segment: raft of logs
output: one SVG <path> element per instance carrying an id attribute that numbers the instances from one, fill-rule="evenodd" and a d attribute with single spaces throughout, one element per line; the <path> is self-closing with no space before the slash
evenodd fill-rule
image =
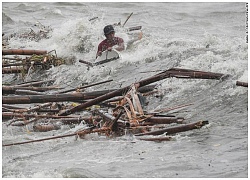
<path id="1" fill-rule="evenodd" d="M 55 80 L 38 81 L 28 82 L 11 86 L 7 85 L 2 86 L 2 121 L 7 123 L 7 126 L 24 126 L 31 124 L 34 132 L 43 132 L 60 129 L 62 125 L 76 126 L 81 123 L 86 124 L 86 128 L 77 131 L 73 133 L 69 134 L 22 142 L 15 142 L 8 144 L 2 146 L 9 146 L 37 142 L 72 136 L 83 138 L 88 134 L 92 133 L 96 133 L 110 138 L 122 136 L 128 133 L 132 134 L 136 139 L 140 140 L 161 142 L 162 141 L 168 141 L 172 139 L 172 135 L 186 131 L 198 129 L 210 123 L 207 121 L 202 121 L 186 123 L 184 118 L 176 116 L 161 114 L 170 110 L 183 108 L 193 105 L 189 104 L 179 105 L 175 107 L 164 108 L 153 112 L 148 112 L 143 109 L 146 105 L 145 100 L 148 96 L 157 93 L 156 85 L 151 84 L 169 77 L 182 78 L 205 79 L 225 80 L 228 76 L 220 73 L 216 73 L 177 68 L 171 68 L 148 78 L 139 81 L 123 88 L 98 91 L 86 92 L 85 90 L 89 87 L 110 82 L 111 80 L 90 84 L 80 87 L 76 87 L 72 89 L 65 89 L 55 86 L 46 86 L 46 84 L 51 84 Z M 5 50 L 2 55 L 17 53 L 29 55 L 34 53 L 39 54 L 47 54 L 43 51 Z M 247 87 L 247 83 L 237 81 L 236 85 Z M 29 104 L 33 107 L 22 107 L 22 104 Z M 88 114 L 83 116 L 81 112 L 84 112 Z M 7 72 L 5 69 L 3 72 Z"/>

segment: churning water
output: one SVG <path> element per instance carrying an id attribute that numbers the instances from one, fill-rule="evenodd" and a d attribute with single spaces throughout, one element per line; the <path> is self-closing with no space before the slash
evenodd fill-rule
<path id="1" fill-rule="evenodd" d="M 248 82 L 248 45 L 246 40 L 247 12 L 247 5 L 243 2 L 235 3 L 231 2 L 227 3 L 169 3 L 159 2 L 155 3 L 145 2 L 94 2 L 90 3 L 76 2 L 51 2 L 27 3 L 2 2 L 2 30 L 6 37 L 16 34 L 21 34 L 32 29 L 36 31 L 39 23 L 52 29 L 48 38 L 37 41 L 14 37 L 9 40 L 9 47 L 44 50 L 56 50 L 57 56 L 62 57 L 74 57 L 77 61 L 72 65 L 63 65 L 52 68 L 40 74 L 30 74 L 25 80 L 57 79 L 54 84 L 67 88 L 77 87 L 85 83 L 92 83 L 112 79 L 114 80 L 107 84 L 93 87 L 87 90 L 100 90 L 124 87 L 155 74 L 160 70 L 166 70 L 174 67 L 228 74 L 229 78 L 225 80 L 183 79 L 170 78 L 157 82 L 159 90 L 163 93 L 162 98 L 149 97 L 149 105 L 145 107 L 148 111 L 165 107 L 172 107 L 180 104 L 191 103 L 195 104 L 173 115 L 185 117 L 187 123 L 202 120 L 209 120 L 209 125 L 200 129 L 180 133 L 175 136 L 173 141 L 157 143 L 137 140 L 132 136 L 126 136 L 115 139 L 109 139 L 92 134 L 87 140 L 80 139 L 76 140 L 72 137 L 28 144 L 6 147 L 2 147 L 2 177 L 9 177 L 136 177 L 161 177 L 165 178 L 176 177 L 211 177 L 248 177 L 248 88 L 235 85 L 237 81 Z M 104 39 L 103 28 L 106 24 L 123 23 L 131 12 L 134 12 L 124 27 L 142 26 L 143 36 L 142 40 L 128 46 L 126 51 L 121 52 L 122 59 L 107 66 L 88 69 L 85 65 L 78 62 L 79 59 L 90 60 L 95 57 L 98 43 Z M 2 134 L 3 144 L 18 142 L 71 133 L 81 126 L 71 129 L 66 126 L 61 130 L 46 132 L 30 132 L 27 127 L 7 127 L 6 123 L 2 123 Z M 122 37 L 127 42 L 131 37 L 118 27 L 116 35 Z M 11 82 L 18 77 L 2 75 L 2 82 Z M 99 18 L 89 21 L 92 17 Z"/>

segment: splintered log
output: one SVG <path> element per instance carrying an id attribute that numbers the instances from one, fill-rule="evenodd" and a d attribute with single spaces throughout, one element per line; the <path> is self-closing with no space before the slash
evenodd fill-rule
<path id="1" fill-rule="evenodd" d="M 239 86 L 248 87 L 248 83 L 244 82 L 236 81 L 236 85 Z"/>
<path id="2" fill-rule="evenodd" d="M 208 124 L 208 121 L 200 121 L 198 122 L 192 123 L 185 125 L 174 127 L 166 128 L 159 130 L 143 133 L 135 134 L 135 136 L 152 135 L 160 135 L 164 133 L 166 133 L 168 135 L 177 133 L 187 131 L 194 129 L 198 129 L 207 124 Z"/>
<path id="3" fill-rule="evenodd" d="M 33 54 L 38 55 L 42 55 L 47 54 L 47 51 L 45 50 L 35 50 L 19 49 L 4 49 L 6 50 L 2 50 L 2 55 L 35 55 Z"/>
<path id="4" fill-rule="evenodd" d="M 27 87 L 11 86 L 2 86 L 2 93 L 5 94 L 11 94 L 16 93 L 14 92 L 18 89 L 25 90 L 29 90 L 42 92 L 55 89 L 60 89 L 62 88 L 52 86 L 48 87 Z"/>
<path id="5" fill-rule="evenodd" d="M 90 106 L 94 105 L 111 98 L 117 96 L 118 96 L 121 94 L 126 94 L 127 92 L 131 87 L 132 86 L 129 86 L 122 88 L 109 93 L 103 95 L 94 99 L 77 106 L 71 109 L 66 110 L 63 112 L 58 114 L 61 115 L 68 115 L 81 110 Z M 138 87 L 146 86 L 147 85 L 157 81 L 162 80 L 166 78 L 173 77 L 173 74 L 178 74 L 181 70 L 184 74 L 185 69 L 177 69 L 179 70 L 173 69 L 171 69 L 155 75 L 151 77 L 140 81 L 135 83 L 137 86 Z M 204 72 L 203 71 L 204 75 L 200 76 L 199 77 L 211 79 L 221 79 L 223 75 L 223 74 Z M 185 70 L 190 74 L 188 75 L 193 74 L 193 77 L 198 78 L 198 76 L 194 74 L 196 73 L 194 72 L 199 72 L 199 71 Z M 212 76 L 213 73 L 213 78 Z"/>

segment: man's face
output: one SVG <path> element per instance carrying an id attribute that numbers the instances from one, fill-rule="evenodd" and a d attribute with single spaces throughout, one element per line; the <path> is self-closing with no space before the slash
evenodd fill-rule
<path id="1" fill-rule="evenodd" d="M 106 37 L 108 40 L 112 40 L 115 34 L 115 32 L 112 32 L 107 35 L 106 36 Z"/>

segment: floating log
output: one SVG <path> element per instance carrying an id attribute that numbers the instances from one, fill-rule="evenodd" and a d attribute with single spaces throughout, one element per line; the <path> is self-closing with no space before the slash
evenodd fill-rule
<path id="1" fill-rule="evenodd" d="M 19 73 L 26 71 L 27 71 L 27 69 L 23 67 L 12 67 L 10 68 L 2 68 L 2 74 L 6 74 Z"/>
<path id="2" fill-rule="evenodd" d="M 154 124 L 165 124 L 178 123 L 182 123 L 184 119 L 185 118 L 179 117 L 149 117 L 149 118 L 144 121 L 146 122 L 150 122 Z"/>
<path id="3" fill-rule="evenodd" d="M 2 119 L 12 119 L 18 117 L 22 118 L 25 117 L 25 119 L 34 118 L 53 118 L 57 119 L 62 118 L 77 118 L 79 117 L 69 116 L 65 116 L 49 115 L 44 115 L 28 114 L 12 113 L 7 112 L 3 112 L 2 115 Z"/>
<path id="4" fill-rule="evenodd" d="M 43 81 L 39 81 L 25 82 L 21 84 L 16 85 L 13 87 L 20 87 L 35 86 L 40 86 L 45 83 L 53 82 L 56 80 L 45 80 Z"/>
<path id="5" fill-rule="evenodd" d="M 2 64 L 2 68 L 6 67 L 17 66 L 24 66 L 28 64 L 20 63 L 12 63 L 10 64 Z"/>
<path id="6" fill-rule="evenodd" d="M 19 49 L 4 49 L 6 50 L 2 50 L 2 55 L 35 55 L 33 54 L 38 55 L 42 55 L 47 54 L 47 51 L 45 50 L 35 50 Z"/>
<path id="7" fill-rule="evenodd" d="M 99 103 L 102 101 L 109 99 L 113 97 L 118 96 L 121 94 L 126 94 L 127 92 L 131 87 L 132 86 L 129 86 L 122 88 L 109 93 L 103 95 L 94 99 L 84 103 L 71 109 L 66 110 L 58 115 L 68 115 L 78 111 L 80 111 L 85 108 Z M 186 69 L 177 69 L 179 70 L 173 69 L 171 69 L 155 75 L 151 77 L 140 81 L 136 83 L 135 84 L 139 87 L 145 86 L 154 82 L 168 78 L 175 74 L 180 74 L 180 71 L 186 71 L 184 70 Z M 199 77 L 211 79 L 218 79 L 222 78 L 223 74 L 204 72 L 204 76 L 200 74 L 200 76 Z M 196 76 L 195 73 L 196 71 L 186 70 L 189 75 L 193 73 L 193 77 L 198 78 L 197 74 Z M 214 76 L 211 75 L 213 74 Z"/>
<path id="8" fill-rule="evenodd" d="M 170 77 L 185 78 L 191 78 L 208 79 L 218 79 L 218 80 L 222 78 L 222 77 L 226 78 L 229 76 L 219 73 L 214 73 L 210 72 L 198 71 L 187 69 L 175 68 L 173 68 L 159 74 L 161 74 L 167 72 L 168 72 Z"/>
<path id="9" fill-rule="evenodd" d="M 16 93 L 14 92 L 18 89 L 25 90 L 29 90 L 42 92 L 50 90 L 58 89 L 62 89 L 63 88 L 53 86 L 43 87 L 30 87 L 14 86 L 2 86 L 2 93 L 5 94 L 11 94 Z"/>
<path id="10" fill-rule="evenodd" d="M 166 133 L 168 135 L 177 133 L 186 131 L 194 129 L 198 129 L 207 124 L 208 124 L 208 121 L 200 121 L 198 122 L 192 123 L 185 125 L 174 127 L 167 128 L 159 130 L 143 133 L 135 134 L 135 136 L 152 135 L 160 135 L 164 133 Z"/>
<path id="11" fill-rule="evenodd" d="M 45 95 L 45 93 L 35 91 L 27 90 L 23 90 L 17 89 L 16 91 L 15 89 L 15 94 L 18 95 Z"/>
<path id="12" fill-rule="evenodd" d="M 37 124 L 33 126 L 33 130 L 37 132 L 45 132 L 49 131 L 56 130 L 60 129 L 60 126 L 53 124 Z"/>
<path id="13" fill-rule="evenodd" d="M 60 94 L 41 95 L 37 95 L 17 96 L 3 96 L 2 99 L 2 103 L 5 104 L 24 104 L 37 103 L 54 102 L 73 101 L 86 100 L 95 98 L 111 92 L 115 90 L 105 90 L 103 91 L 98 91 L 83 93 Z M 49 88 L 29 87 L 13 87 L 3 86 L 3 92 L 10 92 L 18 88 L 24 89 L 41 90 L 45 90 Z M 139 91 L 143 93 L 144 92 L 150 90 L 156 86 L 147 86 L 149 87 L 139 88 Z M 122 90 L 119 95 L 118 93 L 118 96 L 123 94 Z"/>
<path id="14" fill-rule="evenodd" d="M 248 83 L 239 81 L 236 81 L 236 85 L 239 86 L 248 87 Z"/>
<path id="15" fill-rule="evenodd" d="M 140 30 L 142 27 L 143 26 L 134 26 L 136 27 L 132 27 L 128 28 L 128 31 Z"/>
<path id="16" fill-rule="evenodd" d="M 150 141 L 162 142 L 163 141 L 169 141 L 173 138 L 171 137 L 154 137 L 152 138 L 138 138 L 139 140 Z"/>

